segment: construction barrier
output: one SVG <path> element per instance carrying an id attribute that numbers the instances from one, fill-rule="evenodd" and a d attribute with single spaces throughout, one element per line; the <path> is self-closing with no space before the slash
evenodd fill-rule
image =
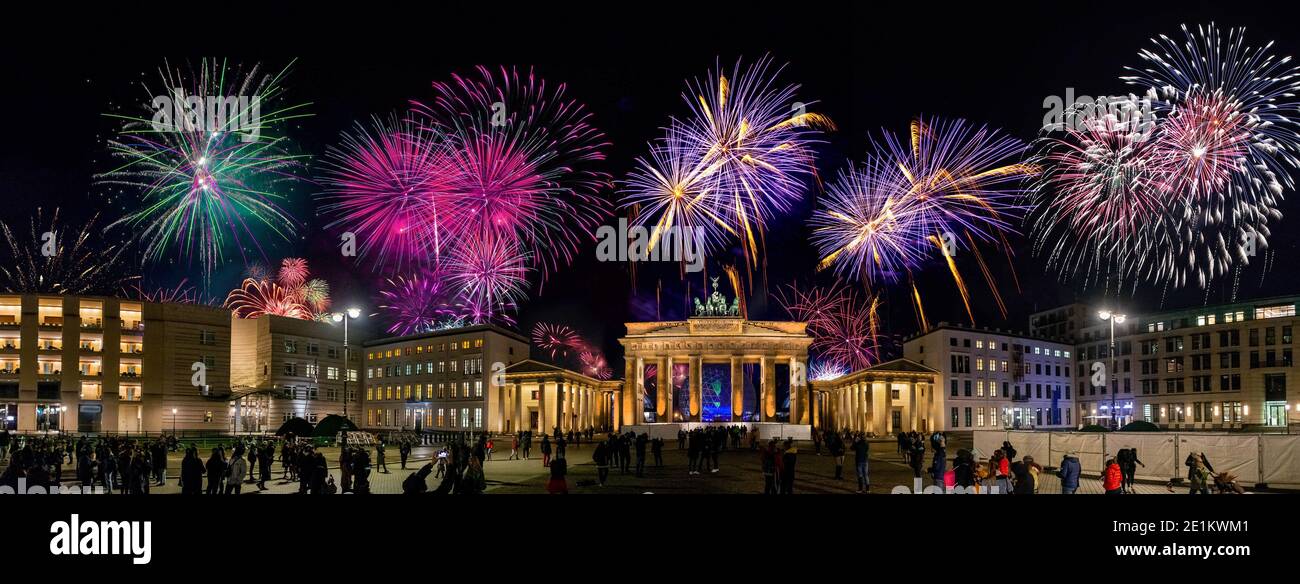
<path id="1" fill-rule="evenodd" d="M 1216 471 L 1234 473 L 1242 485 L 1266 485 L 1283 488 L 1300 488 L 1300 436 L 1193 432 L 1068 432 L 997 430 L 978 430 L 973 432 L 973 444 L 979 457 L 986 459 L 1005 442 L 1011 442 L 1018 459 L 1028 455 L 1041 465 L 1057 467 L 1065 454 L 1072 453 L 1079 458 L 1084 474 L 1101 475 L 1105 461 L 1115 456 L 1120 449 L 1136 449 L 1141 464 L 1136 471 L 1137 479 L 1162 481 L 1186 477 L 1186 457 L 1192 453 L 1204 453 Z"/>

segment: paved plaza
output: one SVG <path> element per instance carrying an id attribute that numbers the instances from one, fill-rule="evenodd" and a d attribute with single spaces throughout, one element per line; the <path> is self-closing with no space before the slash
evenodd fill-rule
<path id="1" fill-rule="evenodd" d="M 605 487 L 597 485 L 597 470 L 592 460 L 593 444 L 570 445 L 567 452 L 569 489 L 571 494 L 760 494 L 763 490 L 759 453 L 748 449 L 723 451 L 719 456 L 719 472 L 692 475 L 687 472 L 687 454 L 671 441 L 664 446 L 664 466 L 656 468 L 648 451 L 645 477 L 636 477 L 634 461 L 626 474 L 612 467 Z M 544 494 L 548 473 L 535 446 L 531 460 L 509 460 L 509 450 L 497 451 L 485 465 L 488 494 Z M 854 494 L 857 488 L 851 453 L 846 458 L 843 479 L 835 479 L 833 458 L 825 453 L 816 455 L 811 443 L 800 443 L 794 490 L 796 494 Z M 888 494 L 897 486 L 913 488 L 913 473 L 897 450 L 895 441 L 872 441 L 869 468 L 872 494 Z M 379 494 L 399 494 L 405 477 L 431 460 L 436 453 L 436 446 L 415 447 L 405 469 L 401 470 L 396 447 L 387 449 L 387 473 L 374 467 L 371 477 L 372 492 Z M 259 491 L 253 483 L 245 483 L 242 494 L 288 494 L 298 491 L 298 484 L 282 480 L 283 470 L 278 461 L 273 464 L 273 478 L 266 491 Z M 169 454 L 167 486 L 151 488 L 151 493 L 174 494 L 180 491 L 177 481 L 182 452 Z M 1040 475 L 1040 494 L 1060 493 L 1059 481 L 1050 470 Z M 1083 478 L 1078 493 L 1099 495 L 1103 492 L 1099 479 Z M 339 481 L 337 448 L 323 448 L 332 475 Z M 1171 492 L 1162 484 L 1138 484 L 1138 494 L 1167 494 Z M 65 478 L 75 477 L 75 471 L 70 464 L 62 471 Z M 427 482 L 431 491 L 437 487 L 439 480 L 431 474 Z M 952 442 L 951 454 L 964 445 L 958 438 Z M 934 484 L 927 475 L 922 479 L 924 487 Z M 204 461 L 211 451 L 201 450 Z"/>

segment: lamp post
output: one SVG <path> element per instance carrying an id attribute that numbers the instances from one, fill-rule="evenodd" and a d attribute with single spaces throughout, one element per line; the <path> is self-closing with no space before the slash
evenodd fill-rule
<path id="1" fill-rule="evenodd" d="M 1113 313 L 1111 311 L 1102 309 L 1097 315 L 1104 321 L 1108 321 L 1110 326 L 1109 356 L 1110 360 L 1110 367 L 1107 372 L 1105 383 L 1111 395 L 1111 404 L 1112 430 L 1118 429 L 1117 416 L 1117 402 L 1116 395 L 1118 392 L 1118 382 L 1112 385 L 1111 380 L 1115 372 L 1115 352 L 1116 348 L 1115 337 L 1115 325 L 1123 323 L 1126 319 L 1126 315 Z"/>
<path id="2" fill-rule="evenodd" d="M 343 386 L 343 417 L 348 420 L 348 383 L 350 375 L 350 348 L 348 338 L 348 325 L 350 320 L 359 318 L 361 312 L 359 308 L 351 307 L 346 310 L 346 312 L 336 313 L 332 314 L 332 320 L 337 323 L 342 321 L 343 327 L 344 363 L 342 368 Z M 345 429 L 342 436 L 341 447 L 346 450 L 347 444 L 347 432 Z"/>
<path id="3" fill-rule="evenodd" d="M 173 416 L 173 437 L 175 437 L 177 433 L 177 418 L 178 408 L 172 408 L 171 412 Z"/>

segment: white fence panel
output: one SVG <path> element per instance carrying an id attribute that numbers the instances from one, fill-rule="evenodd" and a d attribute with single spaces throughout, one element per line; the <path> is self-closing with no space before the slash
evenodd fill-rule
<path id="1" fill-rule="evenodd" d="M 1046 466 L 1053 466 L 1060 460 L 1050 458 L 1049 442 L 1052 432 L 1009 431 L 1007 439 L 1016 450 L 1017 461 L 1026 456 L 1032 457 L 1036 463 Z"/>
<path id="2" fill-rule="evenodd" d="M 1003 441 L 1007 440 L 1007 431 L 1000 431 L 978 430 L 973 433 L 973 443 L 978 459 L 984 461 L 991 457 L 994 451 L 1001 448 Z"/>
<path id="3" fill-rule="evenodd" d="M 1100 474 L 1103 469 L 1103 434 L 1095 432 L 1073 432 L 1069 433 L 1053 432 L 1050 437 L 1050 447 L 1048 457 L 1052 466 L 1056 466 L 1066 453 L 1074 452 L 1080 461 L 1082 472 L 1094 475 Z"/>
<path id="4" fill-rule="evenodd" d="M 1239 482 L 1246 485 L 1253 485 L 1260 482 L 1259 465 L 1259 436 L 1243 436 L 1220 434 L 1199 434 L 1185 433 L 1179 435 L 1179 465 L 1183 464 L 1189 454 L 1195 452 L 1204 452 L 1216 473 L 1229 472 L 1237 475 Z M 1178 475 L 1186 478 L 1186 466 L 1181 466 Z"/>
<path id="5" fill-rule="evenodd" d="M 1260 482 L 1273 486 L 1294 488 L 1300 485 L 1300 436 L 1280 436 L 1261 436 L 1263 472 Z"/>
<path id="6" fill-rule="evenodd" d="M 1135 478 L 1149 480 L 1164 480 L 1185 475 L 1185 469 L 1175 450 L 1175 434 L 1167 433 L 1112 432 L 1104 434 L 1105 440 L 1106 457 L 1116 457 L 1120 449 L 1137 448 L 1137 459 L 1143 464 L 1137 467 Z"/>

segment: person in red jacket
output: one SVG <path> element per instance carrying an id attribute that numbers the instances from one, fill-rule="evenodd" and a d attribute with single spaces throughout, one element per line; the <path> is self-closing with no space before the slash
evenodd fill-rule
<path id="1" fill-rule="evenodd" d="M 1123 483 L 1123 474 L 1116 460 L 1112 458 L 1107 460 L 1103 479 L 1103 487 L 1106 495 L 1114 495 L 1121 494 L 1121 490 Z"/>

